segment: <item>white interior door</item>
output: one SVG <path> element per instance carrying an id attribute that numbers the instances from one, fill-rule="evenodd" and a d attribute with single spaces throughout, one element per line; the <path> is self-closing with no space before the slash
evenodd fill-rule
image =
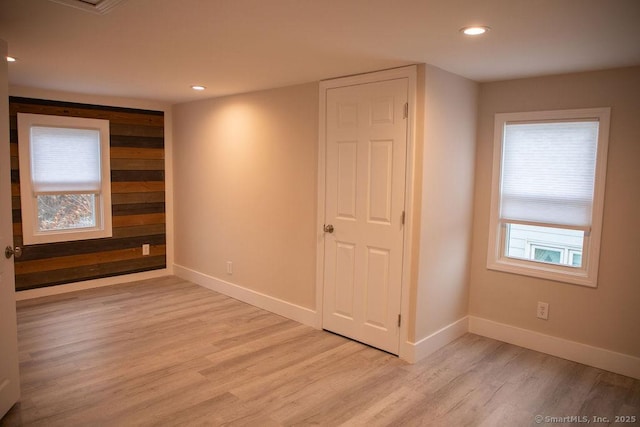
<path id="1" fill-rule="evenodd" d="M 15 284 L 13 259 L 5 258 L 5 248 L 13 246 L 11 202 L 9 128 L 8 89 L 7 64 L 4 59 L 7 54 L 7 45 L 4 40 L 0 40 L 0 417 L 4 416 L 7 412 L 19 398 L 19 384 L 17 338 L 15 295 Z"/>
<path id="2" fill-rule="evenodd" d="M 392 80 L 328 89 L 326 93 L 326 172 L 323 313 L 323 328 L 395 354 L 399 351 L 399 318 L 401 303 L 401 285 L 403 260 L 405 179 L 407 140 L 407 123 L 405 106 L 408 98 L 408 79 L 403 78 Z"/>

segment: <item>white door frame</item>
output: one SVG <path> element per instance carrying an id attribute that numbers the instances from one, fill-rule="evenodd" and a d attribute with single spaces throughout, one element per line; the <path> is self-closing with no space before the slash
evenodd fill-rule
<path id="1" fill-rule="evenodd" d="M 14 403 L 19 400 L 20 394 L 19 361 L 17 343 L 17 332 L 15 294 L 14 265 L 13 259 L 5 259 L 5 246 L 13 247 L 13 235 L 11 225 L 11 194 L 10 171 L 9 124 L 8 86 L 8 70 L 5 58 L 8 52 L 6 41 L 0 39 L 0 59 L 2 63 L 0 73 L 0 142 L 1 146 L 0 151 L 0 181 L 1 209 L 0 234 L 2 238 L 0 242 L 0 272 L 4 277 L 0 278 L 0 322 L 0 352 L 2 352 L 2 363 L 0 375 L 0 418 L 5 414 L 5 410 L 9 410 Z"/>
<path id="2" fill-rule="evenodd" d="M 394 79 L 407 78 L 408 82 L 408 102 L 409 108 L 407 121 L 407 151 L 405 185 L 405 222 L 403 250 L 403 260 L 401 284 L 401 316 L 399 357 L 404 360 L 409 360 L 411 348 L 408 337 L 410 318 L 410 284 L 412 260 L 413 256 L 412 249 L 414 221 L 413 215 L 414 197 L 416 147 L 417 65 L 322 81 L 319 86 L 319 120 L 318 165 L 317 211 L 316 238 L 316 297 L 317 328 L 322 329 L 323 325 L 322 315 L 323 311 L 324 269 L 324 233 L 323 228 L 325 217 L 326 142 L 326 94 L 329 89 L 376 82 Z"/>

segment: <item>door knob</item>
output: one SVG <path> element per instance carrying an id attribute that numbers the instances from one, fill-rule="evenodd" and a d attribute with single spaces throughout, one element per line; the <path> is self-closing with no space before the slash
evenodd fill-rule
<path id="1" fill-rule="evenodd" d="M 15 247 L 15 250 L 12 246 L 7 246 L 5 249 L 5 256 L 8 260 L 11 256 L 15 256 L 15 258 L 19 258 L 22 254 L 22 248 L 18 246 Z"/>
<path id="2" fill-rule="evenodd" d="M 329 233 L 333 233 L 334 229 L 333 225 L 329 224 L 324 226 L 324 232 Z"/>

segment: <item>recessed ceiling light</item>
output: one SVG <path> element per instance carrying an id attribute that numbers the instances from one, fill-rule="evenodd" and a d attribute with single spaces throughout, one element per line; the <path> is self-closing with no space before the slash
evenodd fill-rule
<path id="1" fill-rule="evenodd" d="M 16 62 L 17 60 L 16 58 L 11 56 L 7 56 L 6 59 L 7 62 Z"/>
<path id="2" fill-rule="evenodd" d="M 201 85 L 193 85 L 190 87 L 194 90 L 198 91 L 202 91 L 206 89 L 206 87 Z"/>
<path id="3" fill-rule="evenodd" d="M 464 33 L 465 35 L 474 36 L 481 35 L 489 31 L 491 27 L 483 26 L 467 26 L 469 27 L 464 27 L 460 29 L 460 32 Z"/>

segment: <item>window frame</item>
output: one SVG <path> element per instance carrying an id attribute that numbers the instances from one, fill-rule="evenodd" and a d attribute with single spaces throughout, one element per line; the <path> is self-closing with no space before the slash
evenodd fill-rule
<path id="1" fill-rule="evenodd" d="M 598 108 L 504 113 L 495 113 L 494 124 L 493 160 L 490 217 L 487 260 L 487 269 L 591 287 L 597 287 L 598 268 L 603 215 L 610 118 L 610 107 Z M 599 120 L 593 201 L 592 206 L 592 220 L 590 230 L 584 233 L 582 253 L 582 267 L 544 263 L 532 260 L 506 257 L 505 252 L 508 224 L 500 219 L 500 205 L 502 162 L 505 126 L 510 123 L 537 123 L 580 120 Z M 535 222 L 528 225 L 534 225 L 570 229 L 570 227 Z"/>
<path id="2" fill-rule="evenodd" d="M 18 127 L 18 144 L 21 206 L 23 241 L 23 245 L 63 242 L 112 237 L 111 175 L 110 162 L 110 147 L 109 120 L 88 118 L 24 113 L 17 113 Z M 33 190 L 31 168 L 31 128 L 38 126 L 49 127 L 98 130 L 100 134 L 100 172 L 101 182 L 100 193 L 95 193 L 95 214 L 96 226 L 72 229 L 40 231 L 38 225 L 38 205 L 37 196 Z M 75 192 L 55 192 L 56 195 L 72 194 Z"/>

